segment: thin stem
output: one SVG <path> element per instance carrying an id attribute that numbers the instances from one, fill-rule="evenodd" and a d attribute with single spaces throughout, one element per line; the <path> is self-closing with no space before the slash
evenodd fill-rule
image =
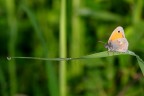
<path id="1" fill-rule="evenodd" d="M 66 50 L 67 50 L 66 47 L 66 0 L 61 0 L 61 6 L 60 21 L 60 56 L 61 58 L 65 58 L 67 53 Z M 66 96 L 66 62 L 65 61 L 61 61 L 60 64 L 60 70 L 59 68 L 60 72 L 60 96 Z"/>
<path id="2" fill-rule="evenodd" d="M 6 0 L 7 14 L 8 22 L 10 30 L 10 39 L 8 47 L 9 45 L 9 55 L 15 55 L 15 48 L 17 33 L 17 22 L 15 14 L 15 0 Z M 12 62 L 9 62 L 9 75 L 10 81 L 9 79 L 10 83 L 10 96 L 15 96 L 17 91 L 16 76 L 16 67 L 14 59 Z"/>

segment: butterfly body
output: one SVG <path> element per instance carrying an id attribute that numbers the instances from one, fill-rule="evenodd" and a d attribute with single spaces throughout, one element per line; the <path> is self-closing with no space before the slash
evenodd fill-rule
<path id="1" fill-rule="evenodd" d="M 122 27 L 120 26 L 118 26 L 112 33 L 109 39 L 107 45 L 106 43 L 105 48 L 107 48 L 109 52 L 110 51 L 123 52 L 127 52 L 128 48 L 128 44 L 129 46 L 127 39 L 125 37 L 124 31 Z"/>

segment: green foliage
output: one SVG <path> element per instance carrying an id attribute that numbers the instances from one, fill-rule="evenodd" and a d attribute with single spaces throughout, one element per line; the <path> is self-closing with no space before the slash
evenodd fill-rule
<path id="1" fill-rule="evenodd" d="M 143 12 L 144 4 L 143 0 L 65 0 L 65 3 L 60 0 L 0 0 L 0 28 L 1 32 L 0 39 L 1 46 L 0 48 L 1 52 L 0 65 L 0 96 L 18 96 L 22 95 L 35 96 L 58 96 L 63 91 L 68 96 L 138 96 L 143 96 L 144 86 L 143 88 L 144 80 L 142 74 L 144 74 L 144 67 L 142 59 L 144 59 L 144 28 L 143 30 L 144 23 Z M 108 42 L 107 41 L 112 31 L 119 25 L 124 27 L 126 37 L 129 42 L 129 50 L 133 50 L 126 53 L 108 53 L 102 44 L 97 42 L 100 41 Z M 30 57 L 53 58 L 58 58 L 53 61 L 46 61 L 37 59 L 18 59 L 6 60 L 6 56 L 16 57 L 14 56 Z M 77 60 L 69 59 L 68 58 L 66 63 L 61 64 L 58 60 L 64 60 L 57 57 L 67 57 L 65 56 L 74 58 Z M 62 8 L 63 3 L 66 6 Z M 89 58 L 96 58 L 94 59 L 87 59 Z M 87 54 L 93 54 L 91 55 L 85 55 Z M 130 54 L 128 55 L 122 55 L 124 54 Z"/>

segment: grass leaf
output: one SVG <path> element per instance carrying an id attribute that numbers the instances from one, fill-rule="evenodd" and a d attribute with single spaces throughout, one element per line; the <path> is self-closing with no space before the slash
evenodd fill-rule
<path id="1" fill-rule="evenodd" d="M 144 76 L 144 61 L 137 55 L 133 52 L 128 50 L 128 51 L 124 53 L 118 52 L 110 52 L 106 51 L 92 54 L 90 55 L 84 56 L 78 59 L 83 59 L 94 58 L 98 58 L 111 56 L 118 55 L 131 55 L 136 57 L 141 70 Z"/>
<path id="2" fill-rule="evenodd" d="M 11 57 L 9 58 L 16 59 L 33 59 L 40 60 L 55 61 L 63 61 L 63 60 L 67 61 L 71 60 L 86 59 L 90 59 L 99 58 L 112 56 L 119 55 L 131 55 L 136 57 L 141 70 L 144 76 L 144 61 L 137 55 L 133 52 L 128 50 L 128 51 L 124 53 L 122 52 L 112 52 L 106 51 L 92 54 L 88 55 L 75 58 L 46 58 L 32 57 Z"/>

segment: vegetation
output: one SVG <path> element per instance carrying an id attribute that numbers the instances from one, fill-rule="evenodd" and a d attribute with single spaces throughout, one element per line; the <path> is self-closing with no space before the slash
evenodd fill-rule
<path id="1" fill-rule="evenodd" d="M 143 96 L 144 94 L 143 89 L 144 79 L 136 58 L 134 56 L 126 55 L 121 55 L 109 57 L 90 59 L 75 60 L 63 62 L 59 61 L 53 61 L 34 59 L 15 59 L 7 60 L 7 56 L 13 57 L 17 56 L 28 57 L 40 57 L 47 58 L 70 57 L 74 58 L 100 52 L 105 51 L 104 45 L 98 42 L 99 41 L 107 42 L 108 39 L 112 31 L 118 26 L 122 26 L 125 30 L 125 35 L 129 42 L 129 50 L 133 51 L 138 55 L 144 60 L 144 27 L 144 0 L 0 0 L 0 28 L 1 32 L 0 37 L 1 50 L 0 67 L 0 96 L 19 96 L 23 95 L 30 96 Z"/>

